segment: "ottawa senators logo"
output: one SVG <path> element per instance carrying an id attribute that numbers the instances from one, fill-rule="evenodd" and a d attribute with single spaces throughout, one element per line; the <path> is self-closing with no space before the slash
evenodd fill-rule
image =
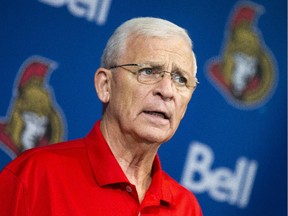
<path id="1" fill-rule="evenodd" d="M 210 60 L 208 64 L 208 76 L 227 100 L 229 102 L 236 107 L 244 109 L 252 109 L 260 106 L 267 102 L 273 91 L 276 81 L 276 74 L 272 58 L 270 53 L 263 41 L 260 34 L 255 25 L 256 19 L 259 13 L 263 11 L 261 6 L 246 2 L 245 4 L 238 5 L 235 10 L 229 23 L 227 33 L 227 37 L 222 56 Z"/>
<path id="2" fill-rule="evenodd" d="M 12 159 L 23 151 L 37 146 L 41 146 L 61 141 L 63 140 L 64 128 L 63 117 L 54 99 L 54 96 L 50 88 L 47 84 L 47 76 L 49 72 L 55 69 L 56 65 L 53 61 L 43 58 L 34 56 L 25 61 L 18 73 L 18 78 L 15 84 L 12 98 L 8 112 L 8 116 L 3 119 L 0 123 L 0 149 L 8 155 Z"/>

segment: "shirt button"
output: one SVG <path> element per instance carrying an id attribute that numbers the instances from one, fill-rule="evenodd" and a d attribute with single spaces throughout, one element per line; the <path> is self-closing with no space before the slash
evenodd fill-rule
<path id="1" fill-rule="evenodd" d="M 131 186 L 127 185 L 126 187 L 126 191 L 130 193 L 132 192 L 132 190 Z"/>

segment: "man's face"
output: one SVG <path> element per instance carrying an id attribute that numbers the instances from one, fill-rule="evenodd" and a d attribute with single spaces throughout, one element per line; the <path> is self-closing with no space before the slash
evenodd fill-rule
<path id="1" fill-rule="evenodd" d="M 160 82 L 153 84 L 142 84 L 137 81 L 137 76 L 122 68 L 117 68 L 117 70 L 112 70 L 111 95 L 106 112 L 111 116 L 117 126 L 120 126 L 121 133 L 138 140 L 150 143 L 162 143 L 170 139 L 175 132 L 185 112 L 193 92 L 193 88 L 186 88 L 180 92 L 173 83 L 169 74 L 166 74 Z M 129 41 L 126 52 L 117 64 L 128 64 L 132 63 L 141 64 L 150 64 L 161 66 L 164 70 L 169 72 L 181 69 L 186 72 L 190 80 L 194 80 L 195 60 L 190 47 L 184 40 L 178 37 L 171 39 L 147 38 L 137 37 Z"/>

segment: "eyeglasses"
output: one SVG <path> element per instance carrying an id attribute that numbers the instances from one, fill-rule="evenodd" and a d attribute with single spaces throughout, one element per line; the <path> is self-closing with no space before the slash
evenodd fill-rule
<path id="1" fill-rule="evenodd" d="M 153 67 L 147 64 L 124 64 L 122 65 L 118 65 L 112 66 L 108 69 L 113 69 L 121 67 L 122 68 L 136 75 L 137 77 L 138 82 L 142 83 L 143 84 L 154 84 L 160 82 L 163 78 L 165 74 L 166 73 L 170 75 L 173 82 L 177 89 L 182 90 L 186 88 L 191 89 L 189 88 L 193 88 L 195 89 L 199 83 L 196 77 L 192 81 L 188 78 L 184 76 L 182 72 L 170 72 L 163 70 L 161 70 L 161 67 L 157 66 L 158 67 Z M 126 68 L 128 67 L 136 68 L 134 69 L 136 70 Z"/>

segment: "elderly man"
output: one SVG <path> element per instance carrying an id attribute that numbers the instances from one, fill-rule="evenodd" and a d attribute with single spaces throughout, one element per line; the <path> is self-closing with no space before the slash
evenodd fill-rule
<path id="1" fill-rule="evenodd" d="M 27 151 L 7 166 L 2 172 L 0 178 L 0 215 L 116 215 L 122 216 L 137 215 L 161 215 L 198 216 L 202 215 L 199 205 L 193 194 L 184 188 L 165 173 L 161 168 L 157 152 L 161 145 L 172 137 L 185 113 L 189 101 L 197 84 L 196 73 L 196 62 L 192 47 L 192 43 L 185 30 L 168 21 L 156 18 L 136 18 L 126 22 L 117 28 L 109 40 L 102 56 L 102 64 L 95 74 L 95 87 L 99 98 L 103 104 L 103 118 L 97 122 L 92 130 L 85 138 L 34 149 Z"/>

